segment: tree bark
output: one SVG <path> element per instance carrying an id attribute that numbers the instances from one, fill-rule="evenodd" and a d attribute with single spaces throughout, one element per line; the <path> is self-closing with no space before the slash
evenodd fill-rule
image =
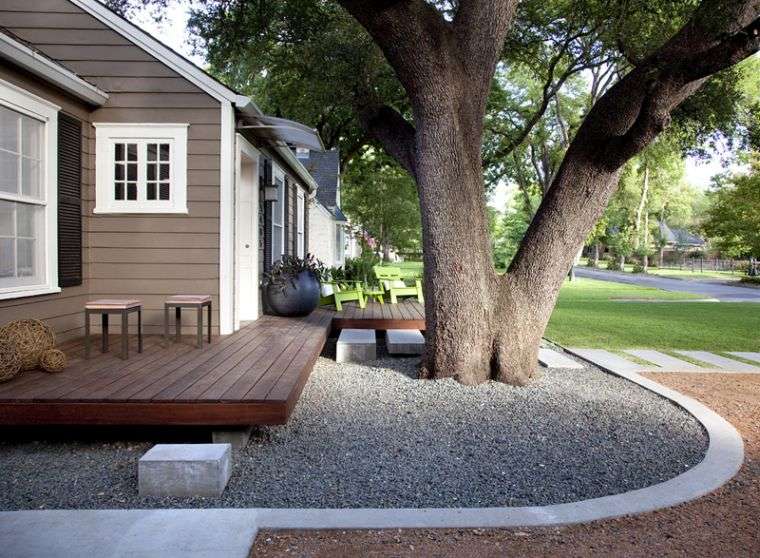
<path id="1" fill-rule="evenodd" d="M 600 244 L 599 242 L 595 242 L 593 246 L 593 258 L 592 260 L 594 269 L 599 267 L 600 251 Z"/>

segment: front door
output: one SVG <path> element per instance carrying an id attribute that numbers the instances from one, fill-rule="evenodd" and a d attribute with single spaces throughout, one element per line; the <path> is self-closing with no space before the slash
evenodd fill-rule
<path id="1" fill-rule="evenodd" d="M 238 141 L 240 148 L 238 153 L 239 159 L 238 171 L 236 244 L 237 254 L 237 298 L 236 327 L 240 320 L 253 320 L 259 318 L 258 289 L 258 174 L 258 157 L 252 147 L 242 137 Z"/>

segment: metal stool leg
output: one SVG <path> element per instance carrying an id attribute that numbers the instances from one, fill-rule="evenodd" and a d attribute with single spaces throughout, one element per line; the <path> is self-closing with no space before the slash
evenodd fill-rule
<path id="1" fill-rule="evenodd" d="M 138 353 L 143 353 L 143 347 L 142 324 L 141 309 L 139 306 L 137 311 L 138 319 Z"/>
<path id="2" fill-rule="evenodd" d="M 88 310 L 85 310 L 85 325 L 84 323 L 85 329 L 85 359 L 89 359 L 90 357 L 91 342 L 90 335 L 90 315 Z"/>
<path id="3" fill-rule="evenodd" d="M 164 309 L 164 336 L 166 341 L 170 340 L 169 339 L 169 306 L 165 304 Z"/>
<path id="4" fill-rule="evenodd" d="M 202 349 L 203 339 L 203 308 L 199 305 L 196 312 L 197 314 L 197 347 Z"/>
<path id="5" fill-rule="evenodd" d="M 208 332 L 208 341 L 209 345 L 211 343 L 212 325 L 212 307 L 210 302 L 208 305 L 208 322 L 207 326 Z"/>
<path id="6" fill-rule="evenodd" d="M 121 358 L 127 361 L 128 357 L 128 311 L 124 310 L 121 314 L 121 335 L 122 353 Z"/>
<path id="7" fill-rule="evenodd" d="M 180 343 L 181 339 L 181 307 L 177 306 L 175 309 L 175 341 Z"/>
<path id="8" fill-rule="evenodd" d="M 109 344 L 108 339 L 108 335 L 109 317 L 107 312 L 103 312 L 101 316 L 101 352 L 104 353 L 108 352 Z"/>

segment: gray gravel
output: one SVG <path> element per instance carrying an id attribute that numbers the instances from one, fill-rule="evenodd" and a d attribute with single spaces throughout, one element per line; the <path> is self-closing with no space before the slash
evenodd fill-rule
<path id="1" fill-rule="evenodd" d="M 708 439 L 698 422 L 669 402 L 626 381 L 594 369 L 549 371 L 527 388 L 516 388 L 494 383 L 468 388 L 451 381 L 420 381 L 413 379 L 416 359 L 382 359 L 369 366 L 339 364 L 321 357 L 288 426 L 260 429 L 248 447 L 236 454 L 232 479 L 222 498 L 173 499 L 141 498 L 136 493 L 136 460 L 157 441 L 195 440 L 203 433 L 197 430 L 163 431 L 159 440 L 156 431 L 45 431 L 46 441 L 30 441 L 44 433 L 3 431 L 0 447 L 0 509 L 55 508 L 200 507 L 450 507 L 546 505 L 597 497 L 645 487 L 675 476 L 703 459 Z"/>

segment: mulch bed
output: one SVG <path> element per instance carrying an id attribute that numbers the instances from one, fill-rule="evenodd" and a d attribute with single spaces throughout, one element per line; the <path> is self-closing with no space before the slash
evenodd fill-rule
<path id="1" fill-rule="evenodd" d="M 315 557 L 370 556 L 477 556 L 481 558 L 493 556 L 700 556 L 731 557 L 760 555 L 760 375 L 698 374 L 647 374 L 652 379 L 701 400 L 728 420 L 739 430 L 745 440 L 745 463 L 738 475 L 718 491 L 696 501 L 665 510 L 637 516 L 560 528 L 503 530 L 425 530 L 260 532 L 252 551 L 255 556 L 311 556 Z"/>

